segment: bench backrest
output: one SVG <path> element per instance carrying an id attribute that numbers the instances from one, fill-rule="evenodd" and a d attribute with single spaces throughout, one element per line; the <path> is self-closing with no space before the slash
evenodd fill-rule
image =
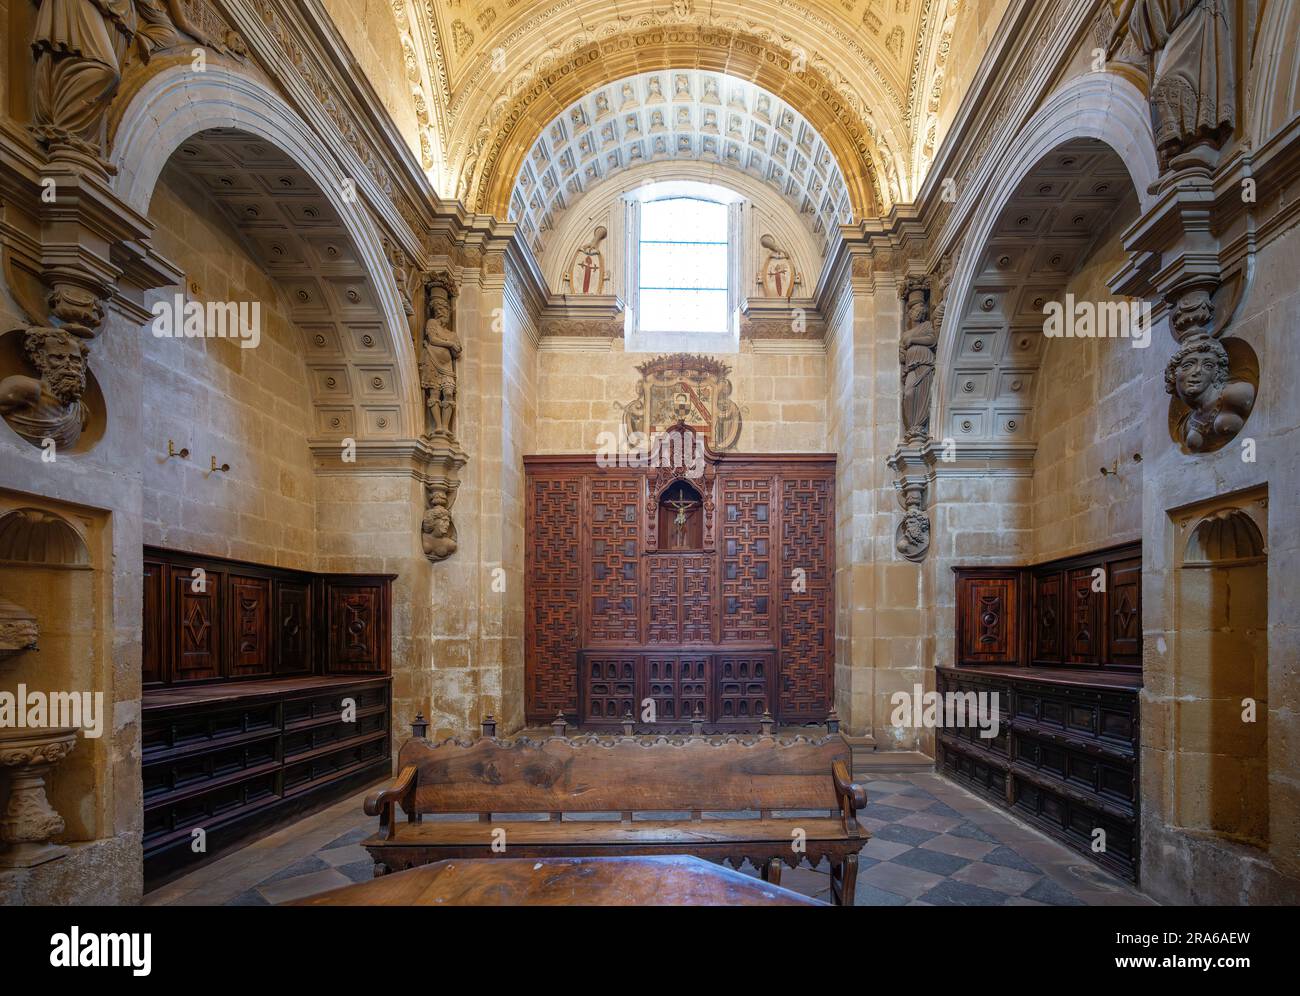
<path id="1" fill-rule="evenodd" d="M 418 770 L 414 808 L 420 813 L 628 812 L 641 811 L 836 810 L 837 802 L 831 771 L 834 760 L 849 762 L 849 748 L 841 736 L 833 734 L 819 740 L 763 738 L 715 743 L 705 739 L 674 741 L 664 739 L 572 740 L 556 737 L 542 741 L 479 739 L 470 744 L 451 740 L 435 745 L 420 739 L 408 740 L 399 753 L 399 770 L 413 764 Z"/>

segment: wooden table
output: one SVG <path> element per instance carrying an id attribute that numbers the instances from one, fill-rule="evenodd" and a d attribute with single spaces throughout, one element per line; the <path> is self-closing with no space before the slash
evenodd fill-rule
<path id="1" fill-rule="evenodd" d="M 688 855 L 620 857 L 448 859 L 286 903 L 299 906 L 647 906 L 822 906 L 827 904 L 734 870 Z"/>

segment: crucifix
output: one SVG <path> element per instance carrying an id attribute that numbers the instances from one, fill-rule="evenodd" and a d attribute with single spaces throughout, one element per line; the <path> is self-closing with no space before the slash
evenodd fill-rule
<path id="1" fill-rule="evenodd" d="M 674 509 L 676 513 L 673 520 L 673 549 L 682 549 L 687 547 L 687 528 L 690 513 L 700 506 L 700 502 L 686 499 L 676 499 L 665 502 L 668 507 Z"/>

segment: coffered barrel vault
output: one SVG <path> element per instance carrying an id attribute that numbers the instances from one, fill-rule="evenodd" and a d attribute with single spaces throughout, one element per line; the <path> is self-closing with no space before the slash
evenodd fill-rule
<path id="1" fill-rule="evenodd" d="M 315 431 L 318 437 L 380 439 L 414 435 L 403 409 L 404 387 L 399 366 L 400 344 L 392 343 L 376 287 L 344 222 L 318 183 L 270 140 L 234 129 L 214 128 L 192 136 L 179 146 L 168 163 L 169 174 L 191 182 L 197 196 L 210 199 L 241 237 L 251 254 L 277 282 L 292 318 L 302 333 L 314 411 Z M 186 289 L 189 298 L 205 301 L 205 289 L 193 280 Z"/>
<path id="2" fill-rule="evenodd" d="M 510 220 L 517 222 L 539 255 L 561 215 L 595 185 L 646 164 L 696 162 L 719 166 L 723 183 L 729 171 L 762 181 L 781 196 L 824 241 L 854 219 L 853 206 L 841 169 L 825 140 L 796 109 L 761 87 L 723 74 L 689 70 L 643 74 L 609 83 L 575 102 L 545 126 L 521 167 L 510 200 Z"/>

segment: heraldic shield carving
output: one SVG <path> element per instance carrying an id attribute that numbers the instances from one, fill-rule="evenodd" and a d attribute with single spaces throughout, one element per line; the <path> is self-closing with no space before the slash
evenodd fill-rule
<path id="1" fill-rule="evenodd" d="M 646 439 L 680 423 L 708 437 L 711 449 L 720 452 L 733 449 L 739 441 L 742 424 L 742 410 L 732 399 L 732 386 L 727 365 L 713 358 L 688 354 L 673 354 L 656 358 L 638 366 L 641 376 L 636 396 L 630 403 L 621 406 L 624 429 L 629 440 Z"/>

